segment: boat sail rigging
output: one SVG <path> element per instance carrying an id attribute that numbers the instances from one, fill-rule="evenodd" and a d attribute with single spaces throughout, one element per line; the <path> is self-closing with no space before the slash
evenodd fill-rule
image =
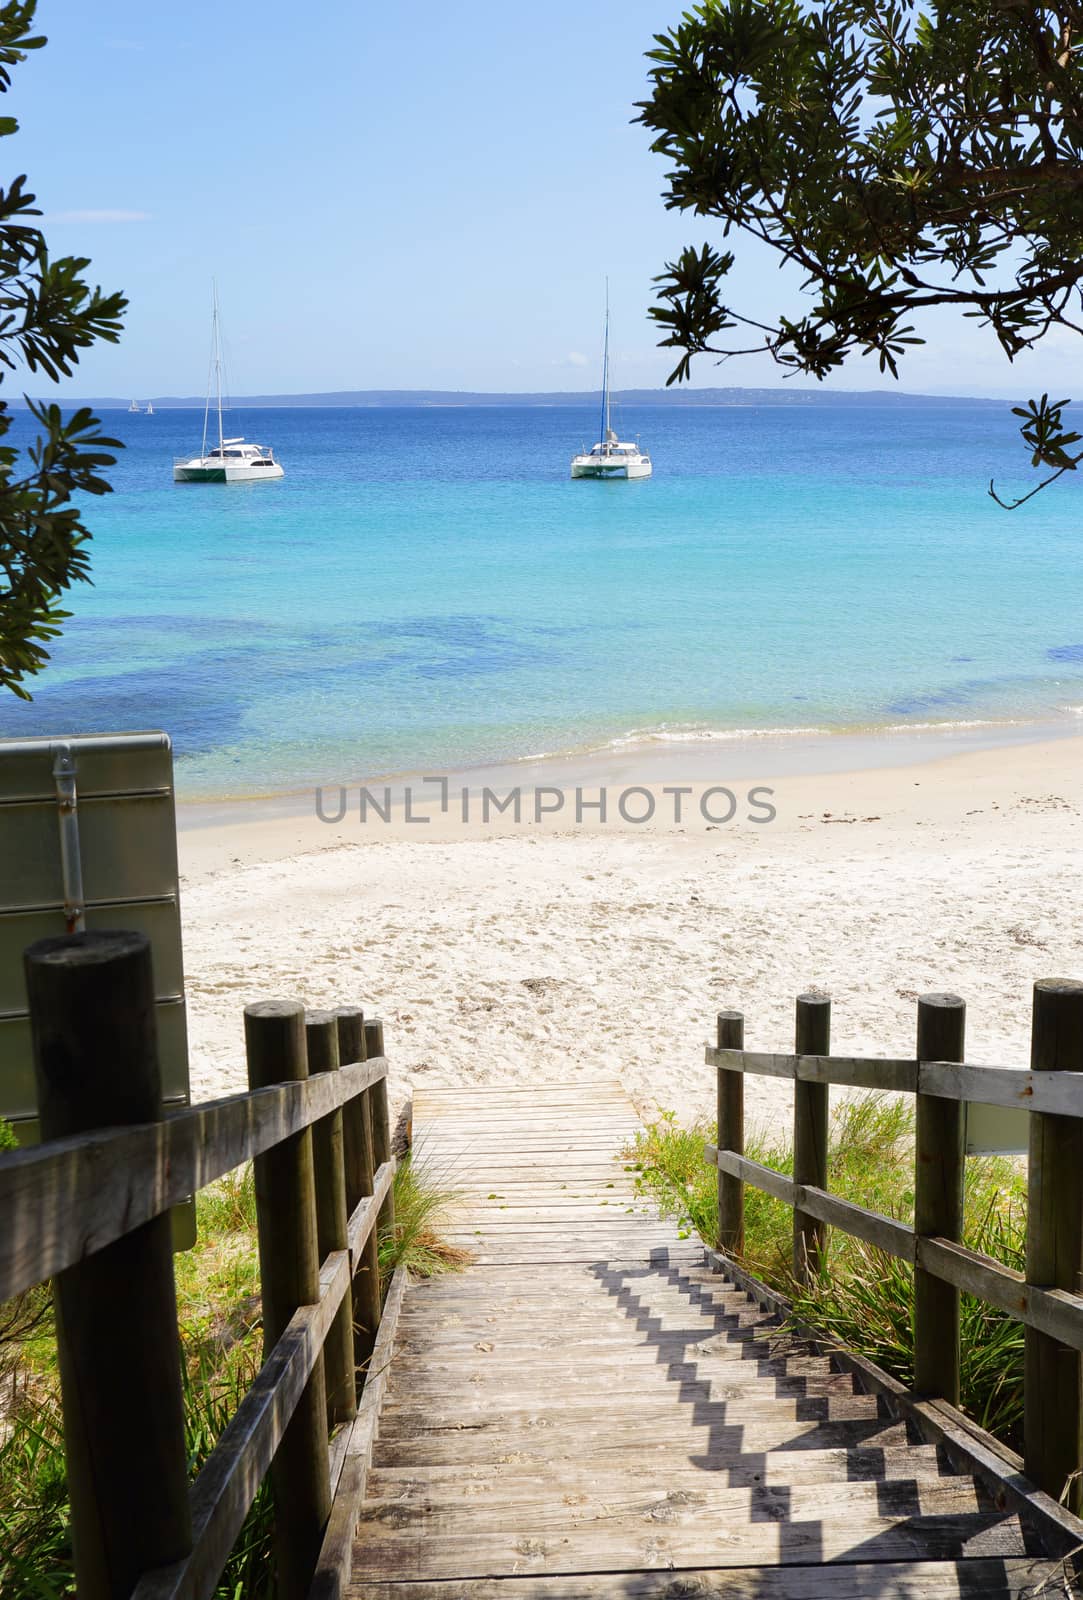
<path id="1" fill-rule="evenodd" d="M 601 439 L 589 452 L 585 450 L 573 457 L 571 464 L 571 478 L 602 478 L 637 479 L 650 477 L 653 469 L 650 457 L 640 450 L 638 442 L 621 441 L 611 425 L 611 403 L 609 365 L 609 299 L 607 278 L 601 413 Z"/>
<path id="2" fill-rule="evenodd" d="M 228 438 L 224 436 L 223 417 L 221 342 L 217 285 L 213 285 L 212 340 L 211 368 L 206 398 L 201 449 L 197 456 L 175 459 L 173 472 L 174 482 L 251 482 L 284 476 L 284 468 L 274 458 L 273 451 L 260 445 L 247 443 L 243 438 Z M 218 444 L 208 449 L 208 437 L 211 421 L 212 392 L 214 397 L 217 420 Z"/>

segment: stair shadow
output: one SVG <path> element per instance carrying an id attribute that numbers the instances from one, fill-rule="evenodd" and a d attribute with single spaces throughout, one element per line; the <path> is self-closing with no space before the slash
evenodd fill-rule
<path id="1" fill-rule="evenodd" d="M 1003 1561 L 995 1547 L 998 1521 L 1013 1532 L 1019 1525 L 1013 1516 L 988 1509 L 977 1529 L 974 1513 L 928 1516 L 921 1512 L 921 1482 L 916 1478 L 879 1479 L 856 1470 L 845 1480 L 877 1482 L 878 1509 L 892 1520 L 892 1528 L 858 1541 L 842 1555 L 825 1556 L 822 1521 L 792 1520 L 793 1496 L 790 1487 L 766 1482 L 771 1455 L 837 1448 L 880 1452 L 881 1471 L 886 1468 L 884 1448 L 920 1443 L 910 1424 L 896 1420 L 881 1397 L 876 1397 L 876 1417 L 832 1419 L 830 1397 L 807 1394 L 807 1382 L 785 1370 L 785 1359 L 813 1351 L 786 1335 L 786 1355 L 761 1354 L 767 1327 L 781 1328 L 778 1319 L 756 1322 L 761 1335 L 742 1326 L 743 1307 L 730 1311 L 715 1302 L 714 1292 L 730 1282 L 720 1274 L 708 1284 L 687 1277 L 687 1264 L 671 1263 L 664 1249 L 639 1266 L 618 1266 L 599 1260 L 588 1270 L 642 1336 L 643 1344 L 656 1347 L 658 1364 L 666 1368 L 678 1404 L 688 1407 L 693 1425 L 706 1430 L 705 1449 L 688 1457 L 689 1462 L 728 1487 L 751 1487 L 750 1523 L 774 1526 L 773 1549 L 762 1556 L 773 1565 L 824 1566 L 841 1562 L 917 1560 L 960 1561 L 966 1573 L 981 1564 L 983 1588 L 959 1588 L 960 1595 L 992 1595 L 1011 1593 Z M 742 1394 L 712 1399 L 706 1384 L 725 1385 L 725 1362 L 716 1376 L 688 1378 L 687 1368 L 703 1362 L 702 1345 L 723 1339 L 739 1348 L 738 1363 L 755 1369 L 764 1397 L 793 1403 L 797 1421 L 819 1424 L 763 1449 L 749 1450 L 744 1447 L 745 1422 L 727 1420 L 728 1403 Z M 651 1308 L 650 1285 L 677 1291 L 695 1313 L 711 1321 L 703 1335 L 686 1340 L 661 1326 L 663 1318 Z M 658 1595 L 713 1594 L 713 1588 L 662 1588 Z M 1027 1554 L 1042 1555 L 1034 1539 L 1026 1536 Z M 893 1592 L 891 1574 L 885 1570 L 885 1595 Z M 776 1583 L 762 1593 L 779 1594 Z M 747 1312 L 759 1309 L 748 1299 Z"/>

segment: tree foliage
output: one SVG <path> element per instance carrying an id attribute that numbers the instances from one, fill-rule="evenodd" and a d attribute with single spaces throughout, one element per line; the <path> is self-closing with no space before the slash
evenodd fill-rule
<path id="1" fill-rule="evenodd" d="M 27 402 L 40 430 L 24 461 L 16 447 L 0 442 L 0 688 L 29 700 L 25 680 L 39 672 L 49 657 L 48 642 L 57 636 L 68 613 L 60 607 L 60 597 L 75 581 L 89 581 L 89 533 L 73 495 L 109 492 L 100 470 L 113 464 L 120 442 L 102 435 L 99 419 L 83 408 L 65 420 L 58 406 Z M 82 351 L 99 340 L 117 341 L 127 301 L 121 294 L 91 289 L 82 276 L 90 261 L 76 257 L 50 258 L 43 233 L 29 220 L 41 216 L 22 176 L 0 189 L 0 374 L 22 370 L 54 380 L 70 376 Z M 10 89 L 12 68 L 47 41 L 32 32 L 37 0 L 13 0 L 0 6 L 0 93 Z M 0 400 L 0 441 L 8 436 L 12 420 L 8 405 Z M 0 116 L 0 138 L 18 130 L 14 118 Z"/>
<path id="2" fill-rule="evenodd" d="M 1083 6 L 1070 0 L 931 0 L 926 10 L 905 0 L 706 0 L 654 42 L 651 98 L 637 108 L 658 152 L 671 160 L 666 206 L 721 221 L 723 238 L 738 232 L 758 239 L 799 270 L 812 303 L 804 315 L 764 323 L 735 311 L 723 297 L 734 254 L 710 244 L 688 248 L 656 279 L 660 299 L 651 314 L 666 335 L 660 343 L 683 352 L 669 382 L 686 380 L 695 354 L 767 352 L 784 368 L 822 378 L 853 352 L 872 354 L 893 377 L 907 348 L 923 342 L 916 330 L 922 311 L 954 306 L 989 330 L 1010 359 L 1035 346 L 1055 327 L 1083 332 Z M 1017 409 L 1034 465 L 1053 469 L 1038 489 L 1083 461 L 1058 403 L 1045 396 Z"/>

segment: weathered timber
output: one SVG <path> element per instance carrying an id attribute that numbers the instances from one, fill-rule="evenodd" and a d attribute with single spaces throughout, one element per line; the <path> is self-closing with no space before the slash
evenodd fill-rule
<path id="1" fill-rule="evenodd" d="M 373 1087 L 369 1096 L 373 1165 L 377 1167 L 392 1161 L 391 1134 L 388 1104 L 386 1078 L 381 1078 Z M 383 1023 L 378 1019 L 366 1019 L 364 1023 L 366 1053 L 370 1059 L 385 1057 Z M 393 1192 L 389 1191 L 380 1209 L 380 1227 L 385 1234 L 393 1234 L 395 1226 L 395 1209 Z"/>
<path id="2" fill-rule="evenodd" d="M 339 1106 L 312 1127 L 318 1254 L 321 1261 L 333 1253 L 350 1249 L 344 1156 L 343 1109 Z M 329 1428 L 350 1421 L 356 1414 L 356 1380 L 353 1334 L 354 1317 L 352 1291 L 349 1287 L 328 1331 L 324 1351 L 324 1365 Z M 332 1011 L 307 1011 L 305 1018 L 306 1053 L 309 1073 L 337 1073 L 340 1069 L 337 1022 Z"/>
<path id="3" fill-rule="evenodd" d="M 318 1120 L 385 1073 L 387 1064 L 381 1060 L 348 1067 L 337 1075 L 279 1085 L 166 1113 L 160 1121 L 131 1127 L 106 1127 L 4 1155 L 0 1168 L 0 1210 L 6 1221 L 0 1232 L 0 1300 L 7 1299 L 81 1261 L 243 1163 Z"/>
<path id="4" fill-rule="evenodd" d="M 192 1546 L 170 1221 L 164 1213 L 144 1222 L 89 1259 L 60 1273 L 53 1282 L 67 1477 L 77 1585 L 82 1600 L 125 1600 L 142 1570 L 184 1557 Z M 161 1088 L 155 1025 L 155 998 L 149 942 L 141 933 L 85 933 L 40 941 L 27 950 L 24 961 L 42 1137 L 58 1140 L 104 1124 L 152 1123 L 161 1115 Z"/>
<path id="5" fill-rule="evenodd" d="M 381 1320 L 381 1289 L 378 1256 L 378 1235 L 376 1223 L 382 1197 L 371 1207 L 372 1219 L 358 1260 L 355 1245 L 356 1277 L 354 1287 L 354 1348 L 358 1371 L 358 1393 L 362 1387 Z M 351 1213 L 351 1237 L 353 1233 L 353 1221 L 362 1205 L 374 1195 L 376 1162 L 372 1131 L 372 1095 L 370 1091 L 354 1101 L 346 1111 L 347 1195 Z M 340 1053 L 365 1060 L 367 1050 L 363 1012 L 358 1009 L 341 1009 L 337 1014 Z"/>
<path id="6" fill-rule="evenodd" d="M 1006 1600 L 1064 1600 L 1076 1592 L 1059 1563 L 1033 1558 L 971 1558 L 959 1561 L 868 1562 L 833 1566 L 827 1576 L 821 1564 L 775 1567 L 759 1565 L 722 1569 L 715 1565 L 676 1572 L 666 1569 L 629 1573 L 474 1578 L 469 1585 L 470 1600 L 632 1600 L 766 1600 L 824 1600 L 826 1592 L 832 1600 Z M 363 1600 L 464 1600 L 460 1579 L 365 1583 Z"/>
<path id="7" fill-rule="evenodd" d="M 799 1075 L 794 1085 L 793 1179 L 797 1187 L 808 1185 L 822 1191 L 827 1190 L 827 1156 L 829 1091 L 827 1082 L 812 1081 Z M 831 1002 L 827 995 L 811 994 L 798 995 L 795 1008 L 795 1051 L 799 1059 L 807 1057 L 826 1057 L 830 1049 Z M 820 1269 L 826 1233 L 822 1218 L 802 1207 L 797 1201 L 793 1212 L 793 1245 L 792 1264 L 795 1281 L 804 1284 L 815 1278 Z"/>
<path id="8" fill-rule="evenodd" d="M 1038 1111 L 1030 1116 L 1026 1274 L 1028 1284 L 1080 1294 L 1083 1280 L 1083 1120 Z M 1079 1352 L 1031 1327 L 1027 1330 L 1024 1366 L 1024 1452 L 1027 1472 L 1037 1484 L 1077 1513 L 1083 1505 L 1083 1368 Z M 1031 1066 L 1035 1072 L 1079 1071 L 1083 1063 L 1083 983 L 1047 979 L 1034 985 Z"/>
<path id="9" fill-rule="evenodd" d="M 407 1270 L 401 1266 L 393 1274 L 376 1338 L 371 1353 L 370 1367 L 357 1417 L 350 1427 L 343 1466 L 308 1600 L 341 1600 L 350 1578 L 353 1548 L 360 1506 L 366 1487 L 368 1470 L 377 1433 L 381 1407 L 392 1359 L 399 1316 L 407 1286 Z"/>
<path id="10" fill-rule="evenodd" d="M 962 1103 L 918 1093 L 916 1098 L 914 1232 L 919 1237 L 941 1237 L 952 1243 L 961 1240 L 963 1223 L 964 1140 Z M 917 1263 L 914 1278 L 914 1387 L 917 1394 L 942 1398 L 957 1407 L 960 1397 L 960 1296 L 956 1286 L 930 1273 Z M 917 1059 L 962 1060 L 965 1052 L 965 1004 L 957 995 L 931 993 L 918 999 Z"/>
<path id="11" fill-rule="evenodd" d="M 348 1241 L 355 1272 L 361 1271 L 372 1242 L 376 1237 L 379 1209 L 393 1184 L 395 1172 L 394 1164 L 388 1163 L 378 1169 L 373 1181 L 373 1192 L 360 1201 L 348 1221 Z M 377 1267 L 376 1280 L 378 1284 L 379 1275 Z"/>
<path id="12" fill-rule="evenodd" d="M 717 1070 L 717 1139 L 719 1148 L 730 1150 L 739 1155 L 744 1155 L 744 1083 L 741 1074 Z M 721 1250 L 739 1254 L 744 1248 L 744 1188 L 742 1180 L 719 1169 L 717 1184 L 719 1221 L 718 1242 Z M 719 1012 L 716 1021 L 717 1045 L 719 1049 L 742 1049 L 744 1036 L 744 1020 L 741 1013 L 734 1011 Z"/>
<path id="13" fill-rule="evenodd" d="M 1041 1111 L 1070 1116 L 1083 1116 L 1083 1072 L 1064 1072 L 1036 1071 L 1000 1066 L 931 1061 L 919 1063 L 918 1088 L 921 1093 L 945 1098 L 1031 1111 Z"/>
<path id="14" fill-rule="evenodd" d="M 319 1296 L 319 1263 L 311 1130 L 306 1128 L 255 1159 L 255 1177 L 265 1352 L 269 1356 L 299 1307 L 316 1303 Z M 313 1573 L 331 1503 L 326 1421 L 326 1389 L 322 1351 L 317 1357 L 279 1446 L 271 1471 L 275 1500 L 275 1536 L 279 1593 L 286 1600 L 305 1592 Z M 251 1087 L 307 1077 L 303 1007 L 290 1002 L 264 1002 L 245 1008 L 245 1033 Z"/>
<path id="15" fill-rule="evenodd" d="M 748 1183 L 823 1222 L 840 1228 L 891 1254 L 913 1261 L 915 1250 L 913 1231 L 905 1224 L 808 1185 L 797 1185 L 788 1178 L 763 1165 L 707 1145 L 704 1152 L 706 1160 L 711 1164 L 740 1176 Z"/>
<path id="16" fill-rule="evenodd" d="M 905 1092 L 914 1092 L 917 1084 L 917 1061 L 908 1059 L 888 1058 L 866 1058 L 770 1053 L 720 1049 L 708 1047 L 706 1051 L 707 1064 L 725 1070 L 859 1088 Z"/>

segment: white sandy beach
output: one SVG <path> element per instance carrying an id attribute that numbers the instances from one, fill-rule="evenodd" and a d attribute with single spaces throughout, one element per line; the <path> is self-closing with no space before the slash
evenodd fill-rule
<path id="1" fill-rule="evenodd" d="M 1031 985 L 1039 976 L 1083 976 L 1083 738 L 935 755 L 910 765 L 766 777 L 778 817 L 768 825 L 740 821 L 750 780 L 730 783 L 742 802 L 734 822 L 709 828 L 689 801 L 684 823 L 571 825 L 567 814 L 542 825 L 459 823 L 435 813 L 428 824 L 360 824 L 353 809 L 340 826 L 248 806 L 182 809 L 181 865 L 194 1097 L 204 1098 L 244 1087 L 243 1005 L 256 997 L 296 997 L 315 1007 L 359 1002 L 384 1018 L 396 1108 L 418 1084 L 572 1082 L 619 1076 L 643 1113 L 660 1104 L 686 1117 L 712 1109 L 714 1086 L 701 1052 L 719 1008 L 741 1009 L 750 1048 L 790 1049 L 793 999 L 803 988 L 820 987 L 834 996 L 834 1043 L 840 1050 L 900 1056 L 912 1050 L 916 995 L 929 990 L 953 990 L 968 1001 L 968 1056 L 977 1061 L 1026 1064 Z M 749 1089 L 753 1117 L 777 1117 L 790 1098 L 786 1087 L 757 1079 Z M 631 775 L 599 772 L 596 782 L 612 781 L 611 802 Z"/>

